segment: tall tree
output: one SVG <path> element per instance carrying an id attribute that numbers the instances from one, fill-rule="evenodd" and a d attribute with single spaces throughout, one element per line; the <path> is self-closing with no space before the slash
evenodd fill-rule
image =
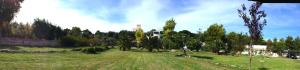
<path id="1" fill-rule="evenodd" d="M 82 33 L 80 28 L 78 27 L 72 27 L 70 34 L 71 36 L 80 37 L 82 36 Z"/>
<path id="2" fill-rule="evenodd" d="M 103 34 L 103 33 L 97 30 L 95 33 L 95 38 L 101 39 L 104 35 Z"/>
<path id="3" fill-rule="evenodd" d="M 254 44 L 257 45 L 266 45 L 266 41 L 264 40 L 262 36 L 256 41 L 252 43 Z"/>
<path id="4" fill-rule="evenodd" d="M 144 33 L 142 28 L 140 27 L 138 27 L 135 32 L 135 36 L 137 45 L 137 47 L 140 47 L 144 38 L 142 37 L 144 37 Z"/>
<path id="5" fill-rule="evenodd" d="M 278 45 L 278 41 L 277 38 L 274 38 L 273 41 L 273 48 L 271 48 L 272 52 L 276 52 L 277 53 L 276 47 L 277 49 Z"/>
<path id="6" fill-rule="evenodd" d="M 165 26 L 163 28 L 163 37 L 162 42 L 163 40 L 163 45 L 164 49 L 171 49 L 169 48 L 174 47 L 174 43 L 171 39 L 174 33 L 174 29 L 176 24 L 175 20 L 173 18 L 171 19 L 166 21 Z"/>
<path id="7" fill-rule="evenodd" d="M 9 23 L 14 17 L 21 7 L 20 3 L 21 4 L 24 0 L 0 0 L 0 36 L 7 36 L 10 31 L 8 27 L 9 27 Z"/>
<path id="8" fill-rule="evenodd" d="M 195 40 L 196 38 L 195 42 L 196 40 L 196 46 L 195 44 L 194 48 L 197 52 L 201 49 L 199 48 L 203 48 L 202 47 L 204 43 L 203 44 L 204 40 L 204 36 L 200 28 L 199 30 L 196 34 L 194 38 Z"/>
<path id="9" fill-rule="evenodd" d="M 282 56 L 282 52 L 287 48 L 285 42 L 284 38 L 281 38 L 278 43 L 276 49 L 278 54 Z"/>
<path id="10" fill-rule="evenodd" d="M 249 49 L 250 56 L 249 63 L 250 63 L 249 66 L 249 70 L 251 70 L 252 60 L 252 52 L 253 52 L 252 48 L 252 44 L 253 42 L 257 42 L 260 38 L 261 36 L 262 38 L 262 32 L 260 32 L 264 29 L 263 28 L 266 24 L 266 19 L 264 19 L 267 16 L 265 12 L 261 10 L 258 9 L 262 6 L 263 3 L 259 2 L 256 2 L 252 4 L 249 10 L 248 11 L 243 3 L 242 5 L 242 9 L 238 9 L 237 12 L 238 10 L 239 17 L 241 17 L 244 21 L 245 26 L 247 26 L 248 27 L 251 39 L 251 41 Z M 263 19 L 263 20 L 262 22 L 261 19 Z M 249 11 L 249 13 L 246 12 Z M 248 13 L 249 15 L 249 16 L 247 15 Z"/>
<path id="11" fill-rule="evenodd" d="M 232 53 L 233 55 L 237 54 L 241 54 L 241 53 L 244 49 L 246 44 L 247 45 L 249 43 L 249 39 L 248 36 L 242 33 L 239 33 L 231 32 L 226 36 L 227 40 L 226 38 L 227 42 L 227 48 L 225 48 L 227 53 Z"/>
<path id="12" fill-rule="evenodd" d="M 241 33 L 239 34 L 238 35 L 238 40 L 239 44 L 237 45 L 239 45 L 236 49 L 239 53 L 240 55 L 243 50 L 244 52 L 245 46 L 246 45 L 250 43 L 250 37 L 246 34 Z"/>
<path id="13" fill-rule="evenodd" d="M 33 32 L 35 36 L 36 37 L 40 39 L 47 39 L 50 35 L 51 26 L 52 26 L 50 22 L 49 22 L 44 19 L 41 19 L 37 18 L 33 20 L 35 21 L 34 22 L 32 26 L 33 28 Z"/>
<path id="14" fill-rule="evenodd" d="M 16 22 L 12 22 L 10 25 L 10 31 L 11 29 L 10 33 L 11 31 L 11 36 L 16 37 L 17 36 L 18 28 L 19 24 Z"/>
<path id="15" fill-rule="evenodd" d="M 103 35 L 101 39 L 102 45 L 107 46 L 115 46 L 116 45 L 118 40 L 117 40 L 119 37 L 117 32 L 110 31 L 107 33 L 103 33 Z"/>
<path id="16" fill-rule="evenodd" d="M 85 30 L 83 30 L 82 33 L 82 37 L 85 38 L 89 39 L 93 38 L 93 33 L 92 33 L 87 29 Z"/>
<path id="17" fill-rule="evenodd" d="M 63 30 L 58 26 L 54 25 L 47 21 L 48 20 L 36 18 L 35 20 L 34 18 L 34 23 L 32 25 L 32 31 L 35 37 L 37 37 L 39 39 L 45 39 L 50 40 L 59 39 L 63 37 L 64 35 Z M 21 32 L 24 33 L 26 32 Z"/>
<path id="18" fill-rule="evenodd" d="M 49 39 L 47 40 L 57 40 L 63 37 L 63 30 L 58 26 L 54 26 L 56 25 L 49 24 L 49 28 L 50 28 L 49 34 L 47 38 Z"/>
<path id="19" fill-rule="evenodd" d="M 65 36 L 70 35 L 71 31 L 71 30 L 67 28 L 63 30 L 63 36 Z"/>
<path id="20" fill-rule="evenodd" d="M 16 34 L 18 34 L 20 38 L 25 38 L 25 25 L 23 23 L 19 23 L 18 29 L 18 33 Z"/>
<path id="21" fill-rule="evenodd" d="M 286 44 L 287 49 L 291 50 L 295 50 L 295 47 L 293 45 L 293 37 L 292 36 L 288 36 L 285 41 L 285 46 Z"/>
<path id="22" fill-rule="evenodd" d="M 26 22 L 25 28 L 25 32 L 24 32 L 26 36 L 26 38 L 32 38 L 33 36 L 32 29 L 33 31 L 31 24 L 27 23 Z"/>
<path id="23" fill-rule="evenodd" d="M 232 55 L 233 54 L 237 53 L 238 50 L 233 48 L 237 48 L 239 45 L 239 38 L 238 34 L 234 32 L 230 32 L 227 36 L 228 37 L 226 37 L 228 41 L 227 40 L 228 45 L 228 49 L 227 47 L 226 52 L 228 52 L 228 53 L 232 51 Z"/>
<path id="24" fill-rule="evenodd" d="M 266 45 L 267 43 L 267 51 L 271 51 L 273 47 L 273 42 L 269 39 L 268 38 Z"/>
<path id="25" fill-rule="evenodd" d="M 295 43 L 293 43 L 295 47 L 296 50 L 300 51 L 300 37 L 298 37 L 300 36 L 296 37 L 294 41 L 293 42 Z"/>
<path id="26" fill-rule="evenodd" d="M 225 46 L 223 45 L 225 45 L 224 40 L 225 42 L 224 38 L 225 40 L 225 28 L 224 30 L 223 25 L 214 24 L 210 26 L 207 30 L 207 31 L 204 32 L 205 39 L 205 43 L 207 43 L 207 47 L 209 47 L 206 49 L 213 51 L 211 52 L 217 53 L 221 50 L 225 50 Z"/>
<path id="27" fill-rule="evenodd" d="M 191 41 L 191 37 L 196 36 L 194 34 L 187 30 L 181 30 L 183 31 L 175 32 L 173 37 L 172 40 L 176 45 L 177 46 L 172 47 L 177 49 L 182 48 L 186 45 L 188 45 L 190 49 L 192 47 L 192 43 L 194 42 L 188 42 Z"/>
<path id="28" fill-rule="evenodd" d="M 130 50 L 131 46 L 130 32 L 126 30 L 123 30 L 119 32 L 119 37 L 118 44 L 120 48 L 120 50 L 125 51 Z"/>

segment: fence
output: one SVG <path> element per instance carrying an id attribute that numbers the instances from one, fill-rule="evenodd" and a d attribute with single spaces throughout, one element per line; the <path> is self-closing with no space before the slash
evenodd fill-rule
<path id="1" fill-rule="evenodd" d="M 33 39 L 29 39 L 15 38 L 9 38 L 7 37 L 3 38 L 4 37 L 0 38 L 0 45 L 13 45 L 28 46 L 59 46 L 59 44 L 57 40 L 47 40 Z"/>

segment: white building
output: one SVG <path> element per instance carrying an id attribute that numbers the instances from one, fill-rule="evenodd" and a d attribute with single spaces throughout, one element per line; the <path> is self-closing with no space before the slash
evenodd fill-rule
<path id="1" fill-rule="evenodd" d="M 267 46 L 265 45 L 252 45 L 253 51 L 253 55 L 263 55 L 273 57 L 278 57 L 278 54 L 276 53 L 271 52 L 267 52 Z M 249 51 L 249 45 L 246 45 L 245 47 L 246 49 L 241 53 L 244 54 L 249 54 L 248 49 Z"/>
<path id="2" fill-rule="evenodd" d="M 152 37 L 158 37 L 160 40 L 161 35 L 160 31 L 153 31 L 152 35 L 153 33 Z"/>
<path id="3" fill-rule="evenodd" d="M 253 53 L 255 55 L 262 55 L 266 54 L 267 46 L 265 45 L 252 45 Z M 246 45 L 245 47 L 246 49 L 241 53 L 244 54 L 250 54 L 248 53 L 249 49 L 249 45 Z"/>

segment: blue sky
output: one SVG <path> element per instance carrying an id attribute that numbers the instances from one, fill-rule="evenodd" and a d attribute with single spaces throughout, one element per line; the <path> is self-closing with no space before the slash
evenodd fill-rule
<path id="1" fill-rule="evenodd" d="M 80 28 L 84 29 L 88 29 L 94 32 L 98 30 L 105 32 L 110 31 L 130 30 L 134 30 L 137 24 L 141 24 L 144 31 L 148 31 L 152 29 L 156 29 L 161 30 L 166 20 L 174 18 L 177 23 L 175 30 L 177 31 L 184 30 L 188 30 L 192 32 L 196 32 L 199 31 L 199 27 L 203 31 L 207 29 L 210 25 L 216 23 L 223 24 L 227 32 L 235 31 L 236 32 L 248 32 L 247 28 L 243 24 L 242 19 L 238 17 L 237 8 L 241 8 L 241 4 L 246 4 L 247 7 L 254 2 L 243 0 L 25 0 L 20 11 L 16 17 L 15 21 L 32 23 L 34 18 L 43 18 L 47 19 L 54 24 L 58 25 L 64 28 L 70 28 L 74 26 L 82 27 Z M 296 36 L 300 36 L 300 4 L 275 3 L 269 4 L 265 3 L 261 9 L 267 13 L 267 22 L 268 22 L 263 31 L 264 37 L 267 39 L 276 37 L 279 38 L 285 37 L 289 35 L 296 37 Z"/>

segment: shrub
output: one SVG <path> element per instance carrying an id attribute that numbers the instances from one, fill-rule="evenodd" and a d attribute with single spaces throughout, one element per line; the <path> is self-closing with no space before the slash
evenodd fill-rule
<path id="1" fill-rule="evenodd" d="M 84 47 L 82 48 L 75 48 L 71 50 L 74 51 L 80 51 L 84 53 L 91 54 L 97 54 L 97 52 L 102 52 L 109 49 L 105 48 L 106 47 Z"/>
<path id="2" fill-rule="evenodd" d="M 73 47 L 84 46 L 90 46 L 91 42 L 93 44 L 97 41 L 94 39 L 90 39 L 78 37 L 72 36 L 67 36 L 63 37 L 60 41 L 60 44 L 63 46 Z"/>
<path id="3" fill-rule="evenodd" d="M 60 41 L 61 45 L 64 46 L 73 47 L 76 46 L 74 47 L 79 46 L 80 46 L 80 40 L 78 38 L 71 36 L 67 36 L 63 37 Z"/>

